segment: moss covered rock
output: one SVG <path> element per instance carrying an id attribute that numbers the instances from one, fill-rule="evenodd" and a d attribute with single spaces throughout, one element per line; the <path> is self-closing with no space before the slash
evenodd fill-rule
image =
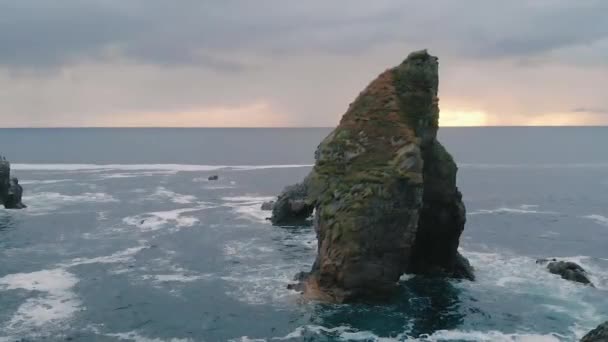
<path id="1" fill-rule="evenodd" d="M 363 91 L 350 106 L 337 127 L 319 146 L 315 154 L 316 163 L 313 170 L 306 180 L 306 203 L 316 209 L 314 223 L 318 238 L 318 255 L 311 271 L 303 280 L 303 290 L 309 297 L 336 302 L 344 302 L 363 298 L 384 297 L 391 293 L 401 275 L 406 272 L 430 275 L 473 278 L 472 269 L 468 263 L 457 251 L 460 236 L 465 225 L 465 208 L 456 185 L 457 166 L 451 156 L 437 140 L 439 111 L 437 94 L 438 84 L 438 60 L 424 50 L 410 54 L 402 64 L 384 72 Z"/>

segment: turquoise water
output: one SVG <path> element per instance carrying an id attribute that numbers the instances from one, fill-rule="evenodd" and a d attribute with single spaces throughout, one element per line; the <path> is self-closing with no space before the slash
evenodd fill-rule
<path id="1" fill-rule="evenodd" d="M 573 341 L 608 317 L 608 153 L 608 128 L 442 128 L 440 137 L 460 165 L 459 181 L 468 210 L 468 223 L 461 241 L 462 251 L 476 269 L 478 281 L 442 281 L 403 276 L 399 297 L 387 305 L 332 305 L 303 301 L 298 294 L 285 288 L 295 273 L 309 269 L 315 256 L 316 239 L 311 227 L 272 228 L 259 206 L 287 185 L 302 179 L 311 168 L 314 148 L 330 129 L 84 129 L 0 130 L 0 152 L 12 160 L 14 172 L 25 187 L 27 210 L 0 212 L 0 341 L 264 341 Z M 565 282 L 534 263 L 539 257 L 557 257 L 578 262 L 589 271 L 596 288 Z M 206 181 L 212 173 L 221 176 L 218 182 Z"/>

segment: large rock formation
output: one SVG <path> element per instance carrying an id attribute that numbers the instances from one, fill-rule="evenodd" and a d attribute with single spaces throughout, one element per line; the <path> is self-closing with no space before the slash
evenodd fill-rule
<path id="1" fill-rule="evenodd" d="M 438 89 L 438 59 L 424 51 L 411 53 L 402 64 L 383 73 L 362 92 L 344 115 L 339 125 L 320 145 L 315 153 L 316 165 L 304 183 L 305 203 L 316 209 L 315 226 L 318 237 L 318 255 L 311 271 L 303 281 L 304 291 L 309 297 L 338 302 L 374 297 L 383 297 L 389 294 L 403 273 L 411 273 L 473 279 L 472 268 L 457 250 L 465 222 L 465 208 L 456 184 L 457 167 L 451 156 L 436 139 L 439 114 L 437 93 Z M 290 196 L 287 191 L 279 199 Z"/>
<path id="2" fill-rule="evenodd" d="M 22 209 L 26 207 L 22 202 L 23 189 L 19 183 L 17 178 L 11 178 L 10 167 L 10 163 L 4 158 L 0 156 L 0 205 L 4 205 L 5 208 L 10 209 Z"/>
<path id="3" fill-rule="evenodd" d="M 581 339 L 581 342 L 608 342 L 608 322 L 606 322 L 599 326 L 595 329 L 590 332 Z"/>

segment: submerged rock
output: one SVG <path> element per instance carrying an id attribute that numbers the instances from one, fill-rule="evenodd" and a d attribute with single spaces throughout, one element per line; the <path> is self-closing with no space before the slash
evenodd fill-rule
<path id="1" fill-rule="evenodd" d="M 284 225 L 301 223 L 310 217 L 314 209 L 314 203 L 308 200 L 308 179 L 303 182 L 286 187 L 278 197 L 272 208 L 272 215 L 271 220 L 274 225 Z"/>
<path id="2" fill-rule="evenodd" d="M 0 205 L 4 205 L 5 209 L 22 209 L 28 207 L 22 203 L 22 199 L 23 189 L 17 178 L 13 177 L 11 179 L 10 164 L 4 157 L 0 157 Z"/>
<path id="3" fill-rule="evenodd" d="M 608 342 L 608 322 L 605 322 L 590 332 L 581 339 L 581 342 Z"/>
<path id="4" fill-rule="evenodd" d="M 560 275 L 563 279 L 588 285 L 593 286 L 592 282 L 588 279 L 586 270 L 579 265 L 573 262 L 563 261 L 558 261 L 555 259 L 539 259 L 536 263 L 543 264 L 547 264 L 547 268 L 549 272 L 553 274 Z"/>
<path id="5" fill-rule="evenodd" d="M 343 302 L 364 298 L 385 297 L 391 293 L 402 274 L 407 273 L 474 279 L 473 271 L 467 260 L 458 253 L 459 238 L 464 228 L 466 217 L 462 196 L 456 185 L 457 166 L 451 156 L 436 139 L 439 114 L 437 93 L 438 87 L 438 60 L 424 50 L 410 54 L 402 64 L 383 73 L 366 88 L 350 106 L 338 126 L 319 146 L 315 154 L 316 163 L 298 196 L 292 196 L 296 188 L 290 188 L 280 196 L 274 211 L 281 212 L 286 198 L 292 201 L 298 200 L 306 205 L 301 215 L 310 215 L 315 208 L 315 228 L 318 238 L 318 254 L 311 271 L 303 280 L 305 295 L 326 301 Z"/>

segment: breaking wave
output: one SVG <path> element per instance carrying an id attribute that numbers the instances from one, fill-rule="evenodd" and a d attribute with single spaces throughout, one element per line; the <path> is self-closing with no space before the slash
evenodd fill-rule
<path id="1" fill-rule="evenodd" d="M 25 301 L 20 305 L 15 313 L 2 327 L 1 331 L 12 335 L 31 332 L 39 329 L 50 330 L 58 328 L 77 312 L 80 306 L 80 301 L 72 289 L 80 281 L 73 274 L 61 268 L 57 268 L 27 273 L 10 274 L 0 278 L 0 291 L 23 290 L 32 292 Z"/>
<path id="2" fill-rule="evenodd" d="M 582 217 L 584 218 L 592 220 L 598 224 L 605 226 L 608 226 L 608 217 L 606 217 L 602 215 L 592 214 L 594 215 L 589 215 Z"/>
<path id="3" fill-rule="evenodd" d="M 235 197 L 223 197 L 224 206 L 231 208 L 237 215 L 237 217 L 255 222 L 263 223 L 267 222 L 267 218 L 271 216 L 270 212 L 261 209 L 261 205 L 266 201 L 276 200 L 276 197 L 270 196 L 239 196 Z"/>
<path id="4" fill-rule="evenodd" d="M 152 212 L 127 217 L 123 219 L 123 222 L 129 225 L 134 226 L 144 231 L 153 231 L 161 229 L 168 225 L 172 225 L 175 228 L 180 228 L 191 227 L 200 221 L 198 218 L 191 216 L 183 216 L 184 213 L 195 212 L 207 209 L 214 208 L 214 205 L 203 204 L 192 208 L 184 208 L 166 211 Z"/>

